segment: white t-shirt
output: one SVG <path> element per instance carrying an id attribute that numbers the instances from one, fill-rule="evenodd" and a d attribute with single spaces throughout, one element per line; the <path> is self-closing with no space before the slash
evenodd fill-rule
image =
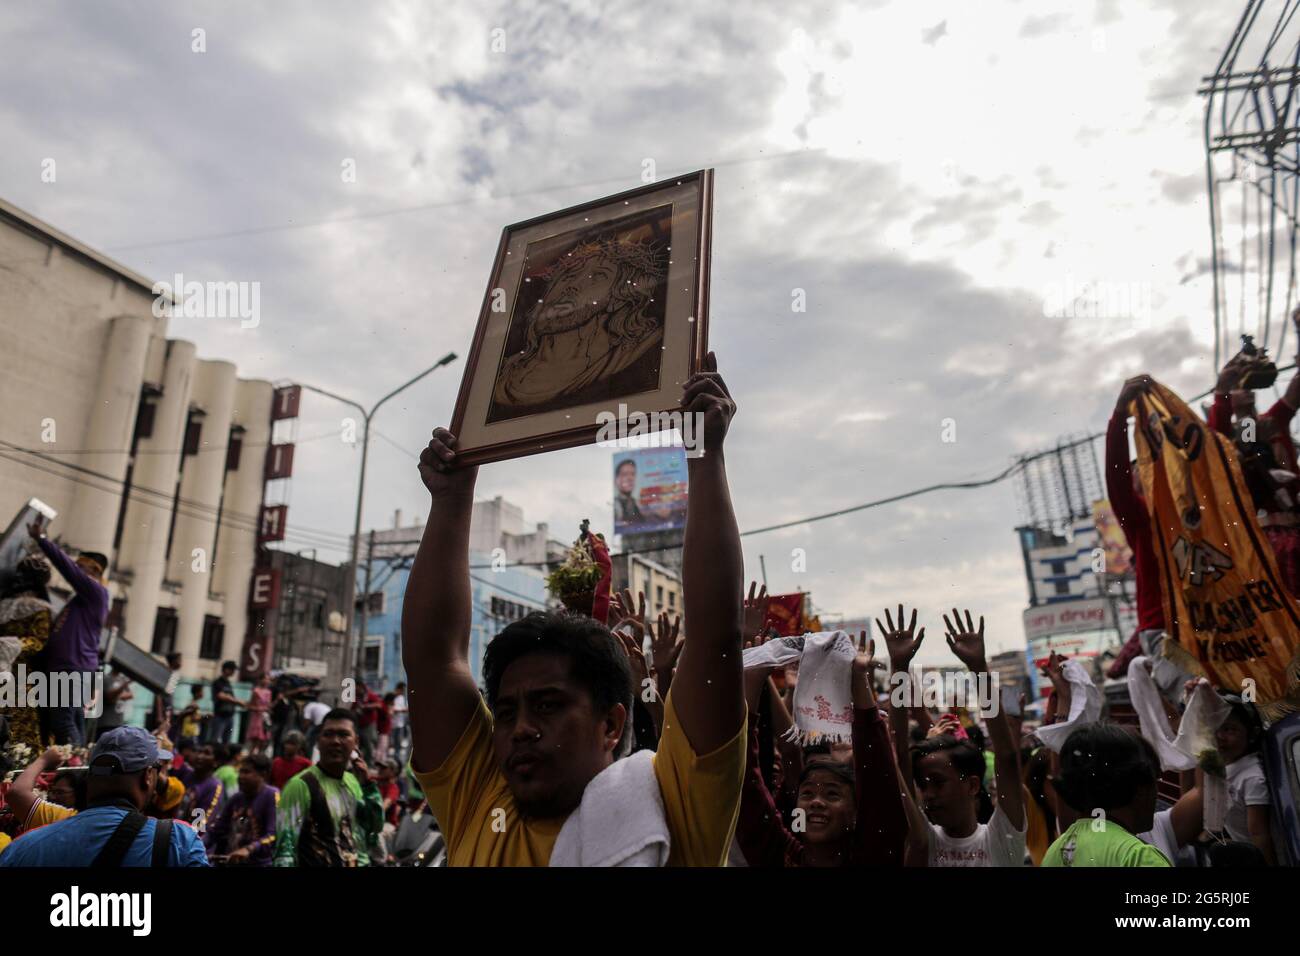
<path id="1" fill-rule="evenodd" d="M 1232 840 L 1251 843 L 1246 807 L 1266 805 L 1271 803 L 1266 777 L 1258 754 L 1248 754 L 1226 767 L 1227 786 L 1229 802 L 1224 826 Z"/>
<path id="2" fill-rule="evenodd" d="M 987 824 L 979 824 L 970 836 L 963 838 L 949 837 L 941 827 L 931 824 L 928 865 L 932 867 L 1022 867 L 1025 862 L 1027 828 L 1016 831 L 999 807 L 995 811 Z"/>
<path id="3" fill-rule="evenodd" d="M 1138 835 L 1138 839 L 1156 848 L 1176 867 L 1196 867 L 1198 863 L 1195 850 L 1192 846 L 1179 847 L 1172 821 L 1172 809 L 1159 811 L 1155 814 L 1152 830 Z"/>
<path id="4" fill-rule="evenodd" d="M 392 729 L 405 728 L 407 721 L 408 707 L 405 695 L 397 694 L 394 699 L 391 706 L 392 722 Z"/>
<path id="5" fill-rule="evenodd" d="M 313 725 L 320 725 L 324 719 L 325 715 L 329 713 L 331 709 L 328 705 L 318 701 L 313 701 L 306 704 L 303 709 L 303 717 Z"/>

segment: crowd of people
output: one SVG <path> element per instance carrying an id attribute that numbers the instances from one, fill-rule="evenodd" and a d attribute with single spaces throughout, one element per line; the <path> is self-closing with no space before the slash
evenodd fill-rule
<path id="1" fill-rule="evenodd" d="M 690 459 L 681 618 L 647 616 L 644 596 L 612 592 L 608 564 L 588 606 L 535 612 L 506 626 L 486 647 L 478 686 L 469 659 L 471 608 L 469 541 L 477 468 L 459 462 L 456 436 L 439 427 L 420 456 L 419 472 L 433 503 L 407 586 L 401 624 L 405 684 L 386 696 L 361 684 L 350 707 L 331 708 L 264 678 L 245 700 L 233 693 L 233 665 L 185 704 L 163 700 L 152 729 L 108 722 L 82 760 L 44 746 L 6 789 L 12 841 L 0 849 L 0 866 L 120 865 L 369 866 L 394 862 L 392 838 L 406 813 L 429 813 L 439 829 L 449 865 L 655 865 L 789 867 L 1138 867 L 1268 865 L 1283 862 L 1260 753 L 1264 724 L 1250 703 L 1170 666 L 1159 653 L 1165 630 L 1150 521 L 1127 451 L 1127 408 L 1150 380 L 1130 379 L 1120 396 L 1107 441 L 1107 483 L 1113 507 L 1133 550 L 1137 577 L 1138 629 L 1114 665 L 1156 685 L 1160 712 L 1134 723 L 1110 719 L 1081 663 L 1052 654 L 1041 669 L 1050 690 L 1041 721 L 1029 722 L 1025 706 L 1000 694 L 987 657 L 984 619 L 968 608 L 942 614 L 944 641 L 975 686 L 994 688 L 973 707 L 928 706 L 910 675 L 926 631 L 901 603 L 875 621 L 879 640 L 840 631 L 779 638 L 770 627 L 766 589 L 745 588 L 742 550 L 727 477 L 726 440 L 737 407 L 712 354 L 684 387 L 681 409 L 701 422 L 705 454 Z M 1163 770 L 1164 733 L 1194 713 L 1215 713 L 1201 765 L 1175 775 Z M 1300 398 L 1299 378 L 1271 413 L 1269 466 L 1297 469 L 1286 425 Z M 0 621 L 39 618 L 39 574 L 24 564 L 22 591 L 0 601 Z M 10 714 L 2 733 L 43 743 L 41 723 Z M 1235 358 L 1219 381 L 1227 400 L 1250 363 Z M 1244 442 L 1217 396 L 1211 425 Z M 1278 518 L 1269 537 L 1282 553 L 1296 525 Z M 230 741 L 239 709 L 251 715 L 242 743 Z M 1281 476 L 1259 485 L 1276 510 Z M 106 685 L 115 702 L 130 693 L 128 680 Z M 282 719 L 288 701 L 302 724 Z"/>

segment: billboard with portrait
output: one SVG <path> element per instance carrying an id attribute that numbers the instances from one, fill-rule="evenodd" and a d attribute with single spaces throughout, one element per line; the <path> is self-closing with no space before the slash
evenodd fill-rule
<path id="1" fill-rule="evenodd" d="M 614 454 L 612 464 L 614 491 L 614 531 L 618 534 L 665 531 L 683 528 L 686 520 L 687 470 L 685 451 L 682 447 L 622 449 Z"/>

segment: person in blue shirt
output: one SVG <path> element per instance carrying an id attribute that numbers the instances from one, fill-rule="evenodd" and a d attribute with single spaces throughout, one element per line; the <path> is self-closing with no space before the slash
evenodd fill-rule
<path id="1" fill-rule="evenodd" d="M 172 821 L 161 821 L 142 816 L 154 793 L 162 764 L 171 760 L 171 753 L 159 747 L 157 739 L 141 728 L 128 726 L 109 731 L 98 741 L 90 754 L 86 809 L 71 818 L 39 827 L 14 840 L 0 855 L 0 867 L 29 867 L 150 866 L 155 856 L 155 836 L 160 823 L 168 828 L 165 866 L 173 867 L 209 865 L 201 838 L 191 827 Z M 122 835 L 112 840 L 118 830 Z"/>

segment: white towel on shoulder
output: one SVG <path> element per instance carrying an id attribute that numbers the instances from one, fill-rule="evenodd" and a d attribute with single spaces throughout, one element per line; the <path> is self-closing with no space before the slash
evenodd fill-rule
<path id="1" fill-rule="evenodd" d="M 640 751 L 630 756 L 617 760 L 594 777 L 585 788 L 579 807 L 570 814 L 560 831 L 549 862 L 550 866 L 572 867 L 633 866 L 659 867 L 666 864 L 670 848 L 670 835 L 662 798 L 653 765 L 654 752 Z"/>

